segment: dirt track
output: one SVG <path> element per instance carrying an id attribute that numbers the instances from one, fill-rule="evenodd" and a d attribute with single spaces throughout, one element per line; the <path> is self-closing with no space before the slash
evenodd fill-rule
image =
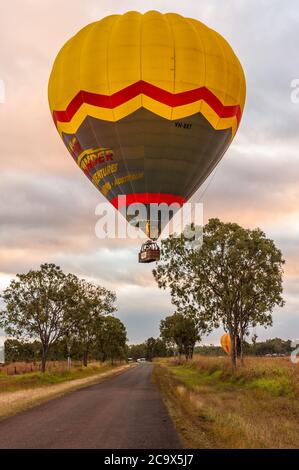
<path id="1" fill-rule="evenodd" d="M 76 391 L 36 407 L 0 422 L 0 448 L 21 448 L 25 449 L 64 448 L 145 449 L 181 448 L 182 446 L 158 391 L 151 380 L 152 364 L 142 364 L 102 383 Z"/>

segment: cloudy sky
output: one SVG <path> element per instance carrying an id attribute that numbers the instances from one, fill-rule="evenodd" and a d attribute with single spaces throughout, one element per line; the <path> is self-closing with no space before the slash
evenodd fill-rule
<path id="1" fill-rule="evenodd" d="M 67 153 L 53 125 L 47 102 L 47 84 L 53 62 L 58 51 L 67 39 L 88 23 L 109 15 L 134 10 L 144 12 L 154 9 L 164 12 L 174 12 L 201 20 L 222 34 L 230 43 L 239 57 L 246 73 L 248 90 L 246 108 L 241 127 L 233 144 L 214 174 L 193 199 L 199 201 L 203 200 L 205 222 L 211 217 L 218 217 L 224 221 L 234 221 L 247 227 L 260 227 L 275 240 L 286 259 L 284 287 L 286 306 L 274 313 L 274 327 L 270 330 L 258 330 L 259 339 L 276 336 L 287 338 L 299 338 L 299 125 L 299 105 L 291 101 L 291 81 L 299 77 L 298 43 L 299 19 L 299 8 L 297 0 L 200 0 L 43 0 L 11 0 L 0 4 L 0 80 L 5 81 L 6 99 L 0 106 L 0 289 L 5 288 L 16 272 L 24 272 L 45 262 L 56 262 L 66 271 L 94 280 L 116 291 L 118 300 L 118 315 L 126 325 L 130 342 L 139 342 L 152 335 L 157 336 L 160 319 L 173 311 L 168 293 L 159 291 L 151 275 L 151 267 L 136 264 L 139 241 L 100 240 L 95 237 L 95 207 L 102 197 L 79 170 Z M 221 331 L 217 331 L 204 341 L 217 343 Z"/>

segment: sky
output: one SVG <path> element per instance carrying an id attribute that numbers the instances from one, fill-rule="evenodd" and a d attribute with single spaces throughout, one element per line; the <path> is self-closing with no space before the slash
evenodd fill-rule
<path id="1" fill-rule="evenodd" d="M 48 108 L 47 93 L 48 78 L 56 55 L 64 43 L 85 25 L 109 15 L 133 10 L 143 12 L 154 9 L 163 12 L 174 12 L 200 20 L 223 35 L 231 45 L 242 63 L 247 78 L 247 102 L 241 126 L 233 143 L 214 173 L 192 199 L 204 202 L 204 220 L 217 217 L 224 221 L 233 221 L 250 228 L 260 227 L 269 237 L 273 238 L 285 257 L 284 294 L 286 305 L 274 311 L 274 326 L 270 330 L 256 329 L 260 340 L 276 336 L 294 339 L 299 337 L 299 104 L 291 100 L 291 82 L 299 77 L 298 38 L 299 22 L 299 6 L 297 0 L 194 0 L 161 0 L 157 1 L 133 0 L 11 0 L 0 4 L 0 83 L 5 85 L 5 102 L 0 104 L 0 290 L 6 287 L 15 274 L 38 268 L 41 263 L 53 262 L 61 266 L 63 270 L 94 281 L 115 291 L 117 295 L 117 315 L 126 325 L 130 342 L 135 344 L 151 336 L 158 336 L 160 319 L 174 312 L 169 293 L 158 289 L 151 273 L 152 265 L 140 265 L 136 262 L 140 241 L 100 240 L 95 236 L 95 206 L 104 199 L 76 166 L 63 145 L 55 128 Z M 213 332 L 204 342 L 218 344 L 221 330 Z"/>

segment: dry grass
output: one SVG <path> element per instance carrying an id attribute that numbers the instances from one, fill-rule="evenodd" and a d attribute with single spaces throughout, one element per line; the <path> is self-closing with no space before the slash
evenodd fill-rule
<path id="1" fill-rule="evenodd" d="M 105 363 L 97 362 L 89 363 L 88 367 L 83 367 L 81 362 L 72 366 L 70 370 L 67 368 L 67 364 L 62 362 L 54 363 L 48 365 L 46 373 L 41 373 L 38 368 L 35 372 L 25 371 L 25 373 L 14 374 L 0 373 L 0 396 L 2 392 L 30 389 L 43 386 L 49 386 L 60 383 L 87 377 L 108 370 L 112 368 L 111 364 L 106 362 Z"/>
<path id="2" fill-rule="evenodd" d="M 34 372 L 41 371 L 41 362 L 13 362 L 5 365 L 0 365 L 0 374 L 12 375 L 16 375 Z M 67 361 L 47 361 L 47 372 L 60 371 L 64 371 L 68 369 L 68 365 Z M 78 367 L 82 366 L 82 361 L 72 361 L 72 367 Z"/>
<path id="3" fill-rule="evenodd" d="M 83 387 L 98 383 L 107 378 L 120 373 L 133 365 L 129 364 L 114 364 L 90 364 L 87 368 L 82 368 L 65 373 L 47 373 L 43 374 L 35 372 L 35 373 L 3 378 L 11 381 L 15 380 L 15 383 L 6 384 L 3 388 L 3 383 L 1 384 L 3 377 L 0 376 L 0 383 L 2 390 L 0 386 L 0 419 L 7 417 L 46 401 Z"/>
<path id="4" fill-rule="evenodd" d="M 171 414 L 186 446 L 193 448 L 299 448 L 299 366 L 292 364 L 288 358 L 248 358 L 244 367 L 233 374 L 228 358 L 197 357 L 187 363 L 176 360 L 167 360 L 161 361 L 155 372 L 155 377 L 163 393 Z"/>

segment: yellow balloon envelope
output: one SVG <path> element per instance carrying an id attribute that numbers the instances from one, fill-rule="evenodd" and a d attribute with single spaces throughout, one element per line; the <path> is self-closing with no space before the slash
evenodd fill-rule
<path id="1" fill-rule="evenodd" d="M 61 138 L 77 164 L 99 191 L 118 209 L 133 203 L 152 204 L 176 204 L 179 208 L 195 193 L 216 166 L 228 148 L 239 126 L 244 108 L 246 88 L 244 73 L 241 64 L 230 46 L 222 36 L 199 21 L 172 13 L 162 14 L 156 11 L 150 11 L 144 14 L 132 11 L 122 15 L 112 15 L 88 25 L 80 31 L 63 46 L 55 61 L 49 82 L 49 103 L 53 119 Z"/>
<path id="2" fill-rule="evenodd" d="M 227 333 L 223 335 L 220 340 L 220 343 L 224 351 L 228 354 L 232 353 L 231 352 L 231 339 L 229 334 Z"/>

